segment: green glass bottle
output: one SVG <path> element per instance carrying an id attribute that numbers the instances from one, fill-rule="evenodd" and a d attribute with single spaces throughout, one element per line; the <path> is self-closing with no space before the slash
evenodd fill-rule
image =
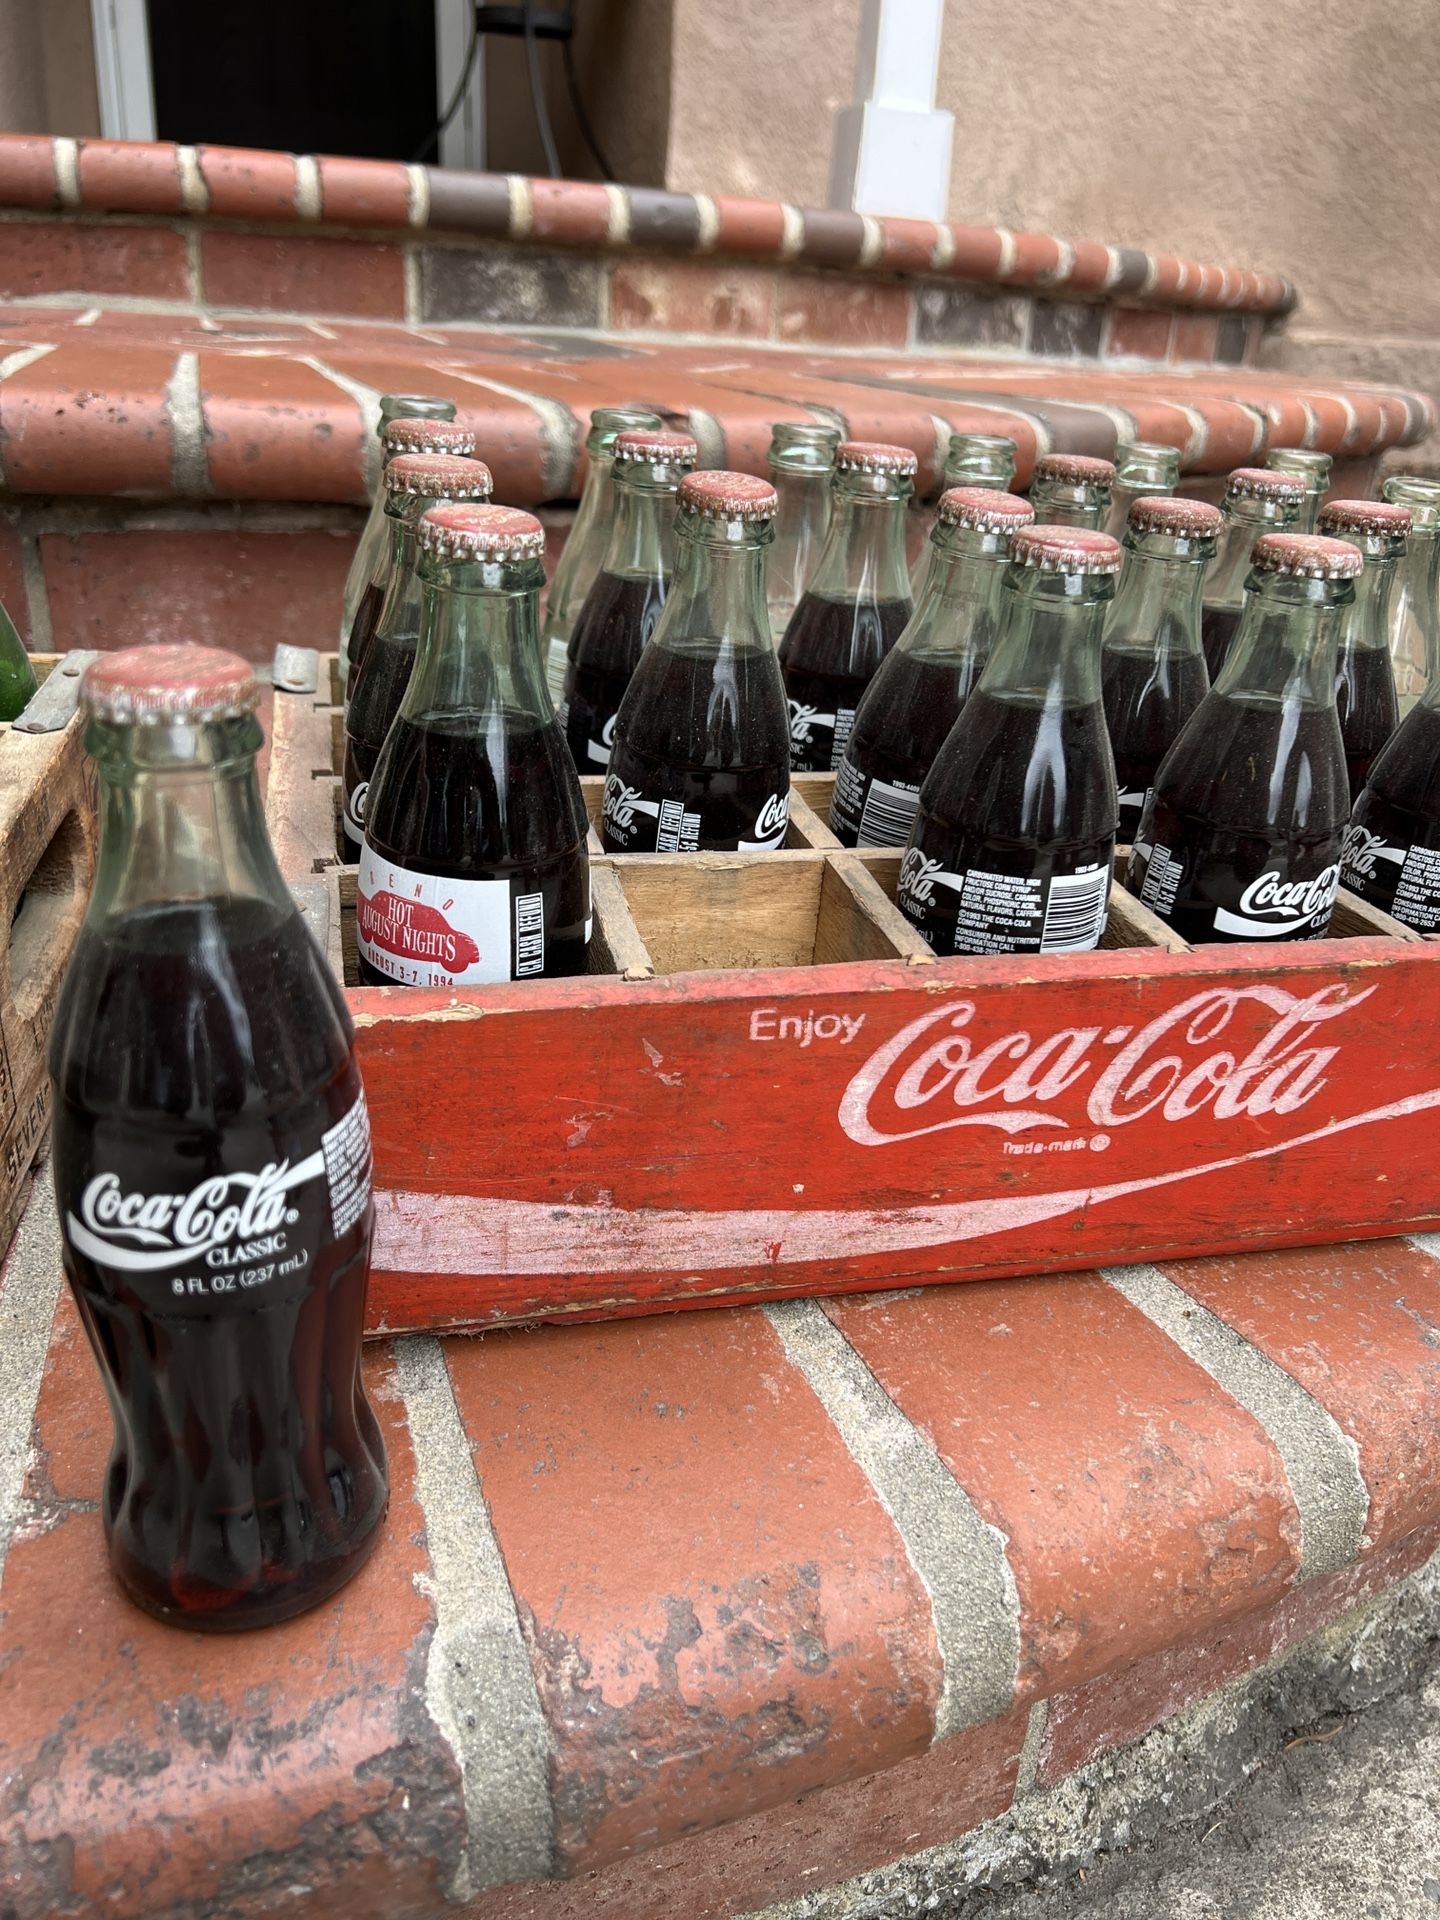
<path id="1" fill-rule="evenodd" d="M 779 500 L 773 543 L 766 562 L 766 589 L 772 635 L 778 645 L 815 568 L 830 523 L 831 484 L 841 433 L 837 428 L 808 423 L 775 423 L 767 459 L 770 479 Z"/>
<path id="2" fill-rule="evenodd" d="M 1398 504 L 1366 500 L 1332 500 L 1320 510 L 1319 531 L 1357 546 L 1366 560 L 1352 603 L 1343 612 L 1337 641 L 1336 704 L 1346 756 L 1352 804 L 1364 789 L 1373 762 L 1400 722 L 1388 644 L 1390 607 L 1412 522 L 1409 510 Z"/>
<path id="3" fill-rule="evenodd" d="M 1383 501 L 1404 506 L 1411 512 L 1412 526 L 1398 586 L 1390 607 L 1389 643 L 1399 709 L 1404 716 L 1427 690 L 1440 659 L 1440 481 L 1408 474 L 1388 477 L 1381 489 Z"/>
<path id="4" fill-rule="evenodd" d="M 1294 525 L 1294 531 L 1312 533 L 1316 530 L 1318 515 L 1333 464 L 1330 454 L 1308 450 L 1288 448 L 1272 448 L 1267 452 L 1265 464 L 1268 470 L 1285 473 L 1301 480 L 1305 490 L 1302 506 Z"/>
<path id="5" fill-rule="evenodd" d="M 0 603 L 0 721 L 11 722 L 22 712 L 37 690 L 37 681 L 28 652 L 6 609 Z"/>
<path id="6" fill-rule="evenodd" d="M 1131 442 L 1118 444 L 1115 451 L 1116 478 L 1113 484 L 1111 506 L 1105 529 L 1113 537 L 1123 541 L 1129 525 L 1129 510 L 1137 499 L 1170 496 L 1177 491 L 1180 473 L 1180 456 L 1176 448 L 1159 443 Z"/>
<path id="7" fill-rule="evenodd" d="M 1017 467 L 1017 443 L 1001 434 L 955 432 L 950 435 L 940 495 L 957 488 L 977 488 L 1000 493 L 1008 493 Z M 938 501 L 924 501 L 913 498 L 907 526 L 907 537 L 912 555 L 910 571 L 912 599 L 918 602 L 929 574 L 932 556 L 931 539 L 938 516 Z"/>
<path id="8" fill-rule="evenodd" d="M 1029 495 L 1038 525 L 1071 527 L 1102 531 L 1110 512 L 1116 469 L 1111 460 L 1076 454 L 1048 454 L 1035 461 Z"/>

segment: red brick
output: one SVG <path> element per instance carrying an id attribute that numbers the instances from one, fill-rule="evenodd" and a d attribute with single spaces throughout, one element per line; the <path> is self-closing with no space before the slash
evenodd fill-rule
<path id="1" fill-rule="evenodd" d="M 73 221 L 53 222 L 0 223 L 0 297 L 32 298 L 46 293 L 111 294 L 183 301 L 191 297 L 184 238 L 171 228 L 111 223 L 89 225 Z"/>
<path id="2" fill-rule="evenodd" d="M 58 200 L 52 138 L 40 135 L 6 134 L 0 137 L 0 204 L 6 207 L 51 208 Z"/>
<path id="3" fill-rule="evenodd" d="M 1039 1771 L 1039 1784 L 1047 1785 L 1140 1736 L 1240 1676 L 1282 1653 L 1422 1565 L 1440 1545 L 1440 1531 L 1433 1527 L 1417 1532 L 1349 1567 L 1300 1586 L 1280 1600 L 1210 1635 L 1164 1650 L 1061 1695 L 1049 1703 Z"/>
<path id="4" fill-rule="evenodd" d="M 0 1783 L 0 1902 L 20 1917 L 102 1910 L 120 1920 L 184 1908 L 252 1912 L 280 1901 L 299 1920 L 441 1909 L 464 1835 L 457 1772 L 424 1708 L 424 1658 L 434 1620 L 418 1586 L 429 1576 L 408 1435 L 385 1351 L 373 1350 L 365 1363 L 390 1458 L 391 1514 L 371 1562 L 339 1597 L 300 1619 L 262 1632 L 217 1638 L 185 1633 L 150 1620 L 125 1599 L 110 1576 L 96 1506 L 109 1445 L 110 1421 L 92 1358 L 68 1298 L 62 1305 L 40 1397 L 27 1490 L 39 1513 L 12 1545 L 0 1607 Z"/>
<path id="5" fill-rule="evenodd" d="M 1172 315 L 1162 310 L 1116 309 L 1111 312 L 1105 350 L 1111 356 L 1133 356 L 1160 361 L 1165 360 L 1170 340 Z"/>
<path id="6" fill-rule="evenodd" d="M 1174 255 L 1160 254 L 1154 256 L 1154 277 L 1149 287 L 1145 289 L 1146 295 L 1158 303 L 1170 304 L 1179 296 L 1189 276 L 1189 263 Z"/>
<path id="7" fill-rule="evenodd" d="M 871 1774 L 926 1746 L 940 1677 L 929 1604 L 889 1518 L 762 1314 L 751 1311 L 507 1334 L 447 1343 L 451 1376 L 522 1619 L 550 1732 L 559 1857 L 572 1872 L 786 1801 L 811 1788 Z"/>
<path id="8" fill-rule="evenodd" d="M 286 532 L 221 531 L 199 527 L 195 531 L 151 530 L 43 534 L 40 549 L 56 644 L 60 648 L 114 648 L 143 643 L 183 641 L 225 648 L 256 662 L 267 661 L 278 644 L 310 646 L 333 631 L 355 538 L 349 532 L 314 529 Z"/>
<path id="9" fill-rule="evenodd" d="M 894 217 L 881 218 L 882 248 L 877 264 L 882 270 L 899 273 L 927 273 L 931 271 L 941 229 L 932 221 Z"/>
<path id="10" fill-rule="evenodd" d="M 1360 1468 L 1372 1496 L 1367 1535 L 1382 1545 L 1440 1516 L 1440 1480 L 1435 1471 L 1440 1409 L 1440 1263 L 1402 1241 L 1390 1240 L 1166 1264 L 1167 1273 L 1298 1381 L 1358 1443 Z"/>
<path id="11" fill-rule="evenodd" d="M 897 347 L 905 345 L 909 336 L 912 295 L 909 286 L 805 271 L 788 271 L 781 277 L 777 336 L 782 340 L 858 346 Z"/>
<path id="12" fill-rule="evenodd" d="M 1258 1423 L 1118 1294 L 1094 1276 L 1073 1275 L 1016 1284 L 990 1283 L 827 1303 L 827 1310 L 907 1416 L 926 1431 L 985 1519 L 1004 1533 L 1021 1603 L 1020 1699 L 1045 1695 L 1258 1606 L 1288 1585 L 1298 1565 L 1298 1520 L 1277 1453 Z"/>
<path id="13" fill-rule="evenodd" d="M 1214 362 L 1218 340 L 1219 320 L 1212 313 L 1181 312 L 1174 315 L 1174 329 L 1171 345 L 1171 357 L 1177 362 Z"/>
<path id="14" fill-rule="evenodd" d="M 537 241 L 546 240 L 572 246 L 594 247 L 603 245 L 609 236 L 610 198 L 603 184 L 533 178 L 530 183 L 532 210 L 530 237 Z"/>
<path id="15" fill-rule="evenodd" d="M 0 465 L 11 490 L 68 493 L 171 493 L 172 485 L 170 430 L 166 414 L 166 388 L 175 364 L 174 352 L 127 346 L 122 352 L 84 341 L 83 335 L 13 373 L 0 386 Z"/>
<path id="16" fill-rule="evenodd" d="M 400 249 L 368 241 L 298 235 L 275 236 L 214 230 L 201 233 L 201 298 L 210 307 L 343 314 L 403 320 L 405 310 L 403 257 Z"/>
<path id="17" fill-rule="evenodd" d="M 86 207 L 141 213 L 172 213 L 182 211 L 183 197 L 175 144 L 100 140 L 81 141 L 78 166 L 81 197 Z"/>
<path id="18" fill-rule="evenodd" d="M 216 216 L 253 220 L 291 219 L 299 216 L 296 204 L 296 169 L 293 155 L 243 148 L 203 145 L 197 149 L 200 169 L 209 195 L 209 212 Z"/>
<path id="19" fill-rule="evenodd" d="M 784 212 L 781 204 L 776 201 L 736 196 L 719 195 L 714 202 L 718 218 L 718 230 L 714 245 L 714 251 L 768 257 L 780 254 L 784 236 Z"/>
<path id="20" fill-rule="evenodd" d="M 1070 248 L 1074 256 L 1070 264 L 1070 271 L 1065 277 L 1065 289 L 1067 293 L 1100 293 L 1110 279 L 1110 249 L 1101 245 L 1098 240 L 1075 240 Z"/>
<path id="21" fill-rule="evenodd" d="M 211 485 L 221 497 L 333 501 L 362 499 L 366 496 L 365 459 L 368 432 L 356 401 L 338 385 L 310 367 L 283 357 L 252 357 L 200 351 L 199 378 Z"/>
<path id="22" fill-rule="evenodd" d="M 610 324 L 615 328 L 687 333 L 705 333 L 761 339 L 769 337 L 775 298 L 775 274 L 764 267 L 679 260 L 617 259 L 610 272 Z"/>
<path id="23" fill-rule="evenodd" d="M 1059 244 L 1053 236 L 1027 232 L 1013 232 L 1012 237 L 1012 260 L 1009 269 L 998 276 L 1008 283 L 1032 286 L 1049 284 L 1058 271 L 1061 260 Z"/>
<path id="24" fill-rule="evenodd" d="M 398 162 L 326 156 L 319 159 L 323 220 L 357 226 L 405 226 L 409 225 L 409 177 L 405 166 Z"/>
<path id="25" fill-rule="evenodd" d="M 981 227 L 952 224 L 949 229 L 953 252 L 944 270 L 946 276 L 984 281 L 998 278 L 1003 254 L 1003 244 L 999 231 L 992 227 Z"/>

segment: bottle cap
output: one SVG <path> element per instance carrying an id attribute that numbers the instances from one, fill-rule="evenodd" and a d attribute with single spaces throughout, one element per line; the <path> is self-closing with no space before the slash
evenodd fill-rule
<path id="1" fill-rule="evenodd" d="M 474 455 L 476 438 L 473 430 L 456 421 L 412 418 L 406 417 L 385 422 L 382 431 L 382 444 L 387 457 L 406 452 L 445 453 L 461 456 Z"/>
<path id="2" fill-rule="evenodd" d="M 845 439 L 836 450 L 836 471 L 889 474 L 913 478 L 918 469 L 918 458 L 912 450 L 898 445 Z"/>
<path id="3" fill-rule="evenodd" d="M 1343 536 L 1347 535 L 1405 537 L 1411 531 L 1413 517 L 1408 507 L 1394 503 L 1362 499 L 1358 500 L 1332 500 L 1321 509 L 1318 519 L 1318 528 L 1323 534 Z"/>
<path id="4" fill-rule="evenodd" d="M 614 459 L 616 464 L 669 465 L 692 467 L 698 459 L 698 444 L 689 434 L 660 429 L 629 428 L 619 434 L 614 443 Z"/>
<path id="5" fill-rule="evenodd" d="M 1043 456 L 1035 462 L 1032 477 L 1032 486 L 1038 483 L 1055 483 L 1067 485 L 1084 485 L 1109 488 L 1113 486 L 1117 473 L 1115 465 L 1107 459 L 1076 454 L 1058 453 Z"/>
<path id="6" fill-rule="evenodd" d="M 1263 534 L 1256 540 L 1251 557 L 1251 567 L 1260 572 L 1323 580 L 1346 580 L 1356 578 L 1364 569 L 1364 557 L 1358 548 L 1343 540 L 1286 531 Z"/>
<path id="7" fill-rule="evenodd" d="M 385 483 L 387 495 L 394 497 L 425 497 L 441 500 L 489 500 L 493 484 L 489 468 L 481 461 L 448 454 L 406 453 L 397 455 L 386 466 Z"/>
<path id="8" fill-rule="evenodd" d="M 1227 502 L 1243 498 L 1254 498 L 1297 507 L 1304 503 L 1305 485 L 1298 476 L 1266 468 L 1242 467 L 1231 472 L 1226 482 L 1225 497 Z"/>
<path id="9" fill-rule="evenodd" d="M 1172 496 L 1145 496 L 1134 501 L 1129 508 L 1128 523 L 1130 531 L 1141 534 L 1158 533 L 1190 538 L 1216 536 L 1224 519 L 1218 508 L 1204 501 Z"/>
<path id="10" fill-rule="evenodd" d="M 711 518 L 733 518 L 749 522 L 772 518 L 779 505 L 775 488 L 766 481 L 749 474 L 718 469 L 708 469 L 687 475 L 681 482 L 678 496 L 679 506 Z"/>
<path id="11" fill-rule="evenodd" d="M 259 690 L 253 667 L 238 656 L 220 649 L 191 645 L 143 645 L 104 655 L 87 669 L 81 687 L 81 706 L 91 717 L 115 724 L 203 723 L 243 715 L 257 706 Z"/>
<path id="12" fill-rule="evenodd" d="M 1089 575 L 1113 575 L 1120 571 L 1123 559 L 1121 543 L 1101 532 L 1088 529 L 1038 524 L 1020 527 L 1011 537 L 1010 558 L 1015 564 L 1049 573 L 1073 573 Z"/>
<path id="13" fill-rule="evenodd" d="M 417 531 L 417 543 L 422 553 L 445 560 L 529 560 L 543 557 L 546 537 L 539 521 L 531 514 L 515 508 L 451 501 L 432 506 L 421 517 Z"/>
<path id="14" fill-rule="evenodd" d="M 1333 463 L 1332 456 L 1324 452 L 1290 448 L 1273 448 L 1266 453 L 1266 469 L 1313 477 L 1323 483 L 1330 473 Z"/>
<path id="15" fill-rule="evenodd" d="M 937 518 L 942 524 L 981 531 L 1011 533 L 1034 522 L 1034 510 L 1029 502 L 1003 491 L 977 487 L 953 487 L 942 494 L 937 505 Z"/>

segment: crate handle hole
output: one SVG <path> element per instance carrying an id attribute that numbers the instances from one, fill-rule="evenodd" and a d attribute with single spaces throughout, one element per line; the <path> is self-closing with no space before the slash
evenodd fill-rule
<path id="1" fill-rule="evenodd" d="M 31 874 L 12 915 L 9 944 L 10 979 L 17 1012 L 26 1021 L 34 1018 L 53 994 L 62 968 L 55 966 L 53 956 L 69 947 L 61 936 L 64 923 L 82 906 L 87 864 L 85 834 L 78 812 L 73 810 L 62 819 Z"/>

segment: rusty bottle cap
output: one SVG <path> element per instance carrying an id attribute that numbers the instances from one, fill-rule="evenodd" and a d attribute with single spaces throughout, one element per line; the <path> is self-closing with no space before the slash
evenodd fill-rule
<path id="1" fill-rule="evenodd" d="M 1099 457 L 1065 453 L 1053 453 L 1041 457 L 1035 463 L 1032 475 L 1032 486 L 1050 484 L 1111 488 L 1116 480 L 1117 470 L 1113 462 Z"/>
<path id="2" fill-rule="evenodd" d="M 1142 497 L 1132 502 L 1128 515 L 1129 531 L 1141 535 L 1156 533 L 1182 538 L 1216 538 L 1223 524 L 1223 517 L 1218 508 L 1206 502 L 1172 495 Z"/>
<path id="3" fill-rule="evenodd" d="M 1306 490 L 1304 483 L 1298 476 L 1269 469 L 1244 467 L 1232 471 L 1228 477 L 1225 492 L 1226 503 L 1242 499 L 1259 499 L 1282 505 L 1292 505 L 1298 509 L 1303 504 Z"/>
<path id="4" fill-rule="evenodd" d="M 771 519 L 778 508 L 778 496 L 775 488 L 766 481 L 750 474 L 719 469 L 708 469 L 687 475 L 681 483 L 678 496 L 679 506 L 707 518 L 727 518 L 745 521 L 762 521 Z"/>
<path id="5" fill-rule="evenodd" d="M 1100 576 L 1117 574 L 1122 567 L 1123 555 L 1120 543 L 1104 533 L 1084 528 L 1036 524 L 1019 528 L 1011 537 L 1010 554 L 1014 564 L 1048 573 L 1069 573 Z"/>
<path id="6" fill-rule="evenodd" d="M 942 494 L 936 508 L 937 520 L 943 525 L 986 532 L 1011 533 L 1034 522 L 1034 510 L 1028 501 L 1003 491 L 978 487 L 953 487 Z"/>
<path id="7" fill-rule="evenodd" d="M 201 724 L 253 712 L 260 693 L 252 666 L 236 655 L 220 649 L 191 645 L 144 645 L 106 655 L 88 667 L 81 685 L 81 708 L 96 720 L 119 725 Z"/>
<path id="8" fill-rule="evenodd" d="M 1251 567 L 1258 572 L 1327 581 L 1353 580 L 1363 571 L 1364 557 L 1358 548 L 1348 542 L 1323 536 L 1289 532 L 1274 532 L 1261 535 L 1256 541 L 1251 556 Z"/>
<path id="9" fill-rule="evenodd" d="M 1320 533 L 1341 538 L 1380 539 L 1401 547 L 1412 529 L 1413 517 L 1409 508 L 1397 503 L 1369 500 L 1332 500 L 1322 508 L 1317 521 Z"/>
<path id="10" fill-rule="evenodd" d="M 836 471 L 884 474 L 913 478 L 918 469 L 918 458 L 912 450 L 895 444 L 851 440 L 841 441 L 836 451 Z"/>
<path id="11" fill-rule="evenodd" d="M 406 453 L 397 455 L 386 465 L 385 490 L 391 498 L 430 498 L 438 500 L 489 500 L 493 484 L 489 468 L 483 462 L 457 455 L 433 453 Z"/>
<path id="12" fill-rule="evenodd" d="M 383 423 L 382 442 L 387 459 L 401 453 L 445 453 L 460 456 L 473 456 L 477 444 L 474 430 L 454 420 L 419 419 L 406 417 Z"/>
<path id="13" fill-rule="evenodd" d="M 699 451 L 697 441 L 688 434 L 660 429 L 631 428 L 620 433 L 615 439 L 613 453 L 617 467 L 627 465 L 670 466 L 690 469 L 697 463 Z"/>
<path id="14" fill-rule="evenodd" d="M 538 519 L 521 509 L 447 501 L 429 508 L 420 519 L 416 541 L 422 554 L 444 560 L 514 561 L 537 560 L 543 556 L 546 537 Z"/>

